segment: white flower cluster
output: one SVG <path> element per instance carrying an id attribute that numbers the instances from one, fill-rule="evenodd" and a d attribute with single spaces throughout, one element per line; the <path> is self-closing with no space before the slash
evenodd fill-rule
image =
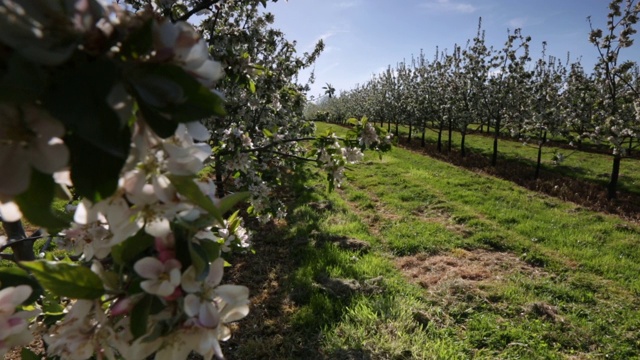
<path id="1" fill-rule="evenodd" d="M 120 84 L 114 84 L 106 101 L 120 117 L 122 127 L 129 126 L 132 132 L 128 156 L 120 172 L 116 191 L 95 202 L 84 199 L 76 206 L 72 225 L 62 233 L 57 245 L 80 256 L 80 261 L 92 261 L 91 270 L 99 280 L 97 295 L 69 299 L 63 318 L 48 328 L 42 325 L 43 339 L 47 345 L 47 355 L 66 359 L 119 358 L 138 360 L 154 354 L 156 359 L 185 359 L 193 350 L 207 358 L 223 356 L 218 341 L 231 337 L 226 324 L 243 318 L 249 311 L 249 290 L 243 286 L 221 284 L 225 261 L 219 256 L 224 252 L 249 246 L 249 236 L 236 214 L 225 221 L 221 216 L 221 200 L 211 198 L 210 184 L 196 182 L 197 175 L 211 155 L 208 130 L 199 122 L 181 122 L 172 136 L 162 138 L 152 129 L 154 122 L 139 111 L 133 114 L 134 102 Z M 11 170 L 0 176 L 0 215 L 4 221 L 17 221 L 23 216 L 13 200 L 29 189 L 34 174 L 51 175 L 59 184 L 71 186 L 69 149 L 62 139 L 72 131 L 48 113 L 36 100 L 32 105 L 0 103 L 0 167 Z M 222 65 L 210 58 L 206 44 L 189 24 L 151 19 L 153 39 L 151 55 L 145 55 L 144 61 L 178 65 L 205 87 L 212 88 L 223 75 Z M 0 290 L 0 356 L 10 348 L 30 342 L 29 322 L 38 311 L 16 311 L 30 296 L 33 290 L 27 285 L 6 286 Z M 106 37 L 118 20 L 95 2 L 78 2 L 73 19 L 77 31 L 91 31 L 97 22 L 102 33 Z M 139 104 L 164 109 L 165 97 L 178 104 L 185 98 L 179 96 L 183 88 L 164 78 L 153 84 L 134 84 Z M 63 63 L 80 44 L 63 53 L 57 53 L 35 39 L 26 39 L 41 46 L 41 58 L 32 52 L 28 60 L 54 66 Z M 2 42 L 18 49 L 17 35 L 2 30 L 0 36 Z M 67 15 L 59 4 L 51 4 L 49 11 L 59 19 Z M 138 319 L 133 312 L 136 307 L 148 312 L 148 318 Z M 132 244 L 137 254 L 122 254 L 125 244 Z M 0 5 L 0 17 L 6 17 L 8 2 Z M 26 11 L 17 4 L 11 11 L 24 15 Z M 243 139 L 243 145 L 251 147 L 250 140 Z M 38 9 L 28 9 L 30 13 L 40 14 Z M 150 310 L 147 304 L 155 304 L 154 311 Z"/>
<path id="2" fill-rule="evenodd" d="M 243 318 L 248 312 L 248 290 L 245 286 L 221 285 L 224 261 L 219 257 L 210 264 L 209 274 L 201 281 L 194 266 L 184 267 L 176 255 L 176 242 L 171 222 L 192 222 L 206 215 L 205 211 L 181 195 L 169 179 L 172 174 L 193 175 L 202 168 L 202 162 L 209 155 L 204 145 L 195 143 L 191 134 L 205 139 L 206 133 L 192 131 L 204 129 L 194 124 L 179 127 L 175 135 L 167 139 L 160 139 L 140 122 L 134 132 L 132 153 L 121 178 L 120 187 L 114 196 L 94 204 L 84 199 L 76 209 L 74 226 L 65 232 L 60 244 L 63 248 L 72 249 L 87 259 L 105 259 L 114 247 L 142 230 L 154 238 L 154 255 L 141 258 L 132 267 L 141 280 L 140 288 L 163 303 L 165 309 L 149 319 L 148 333 L 141 338 L 150 336 L 156 323 L 170 319 L 179 322 L 172 333 L 150 341 L 134 341 L 128 325 L 131 308 L 145 295 L 140 293 L 131 296 L 121 295 L 106 308 L 97 301 L 79 300 L 72 304 L 63 320 L 59 321 L 44 338 L 50 354 L 70 359 L 86 359 L 98 352 L 111 359 L 117 354 L 127 359 L 141 359 L 155 352 L 157 358 L 173 359 L 184 358 L 193 350 L 208 358 L 215 355 L 222 356 L 218 341 L 228 339 L 230 332 L 224 324 Z M 208 242 L 220 246 L 221 251 L 228 251 L 234 246 L 245 248 L 249 246 L 248 235 L 235 216 L 231 221 L 206 227 L 197 232 L 189 242 L 197 243 Z M 117 278 L 114 273 L 104 269 L 99 261 L 94 261 L 93 271 L 104 279 L 105 288 L 117 294 L 133 275 Z"/>
<path id="3" fill-rule="evenodd" d="M 335 185 L 339 187 L 344 179 L 344 175 L 345 165 L 357 163 L 362 160 L 364 156 L 362 152 L 359 148 L 351 147 L 343 147 L 340 143 L 335 133 L 327 136 L 325 143 L 319 150 L 317 159 L 321 166 L 328 174 L 329 180 L 334 182 Z"/>
<path id="4" fill-rule="evenodd" d="M 24 285 L 15 286 L 11 286 L 0 290 L 0 356 L 4 354 L 12 347 L 26 345 L 33 339 L 29 327 L 29 319 L 37 315 L 40 312 L 36 310 L 26 311 L 15 311 L 20 305 L 28 299 L 32 292 L 31 287 Z"/>

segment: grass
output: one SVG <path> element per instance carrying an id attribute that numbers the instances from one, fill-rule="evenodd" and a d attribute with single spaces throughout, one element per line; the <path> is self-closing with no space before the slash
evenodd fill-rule
<path id="1" fill-rule="evenodd" d="M 275 307 L 267 297 L 253 303 L 254 314 L 241 323 L 227 353 L 231 359 L 269 358 L 352 359 L 627 359 L 640 357 L 640 279 L 639 228 L 634 224 L 519 188 L 510 182 L 483 176 L 400 149 L 395 149 L 380 161 L 371 156 L 348 172 L 349 183 L 333 193 L 324 193 L 321 174 L 294 188 L 298 205 L 293 204 L 286 223 L 273 233 L 264 235 L 255 246 L 265 268 L 279 269 L 267 280 L 250 285 L 252 289 L 277 289 L 278 311 L 265 312 L 261 309 Z M 367 251 L 344 248 L 330 239 L 355 238 L 371 244 Z M 281 250 L 280 258 L 273 259 L 260 248 L 260 240 Z M 269 322 L 270 333 L 261 324 Z M 241 265 L 252 260 L 238 259 Z"/>

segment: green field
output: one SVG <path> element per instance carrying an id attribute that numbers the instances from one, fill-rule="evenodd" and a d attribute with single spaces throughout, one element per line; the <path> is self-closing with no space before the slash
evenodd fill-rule
<path id="1" fill-rule="evenodd" d="M 379 159 L 370 153 L 363 163 L 351 167 L 346 185 L 328 194 L 321 173 L 309 172 L 307 179 L 294 185 L 288 198 L 293 201 L 286 222 L 255 235 L 256 254 L 231 259 L 239 272 L 230 274 L 234 280 L 251 285 L 253 300 L 252 313 L 241 322 L 225 353 L 231 359 L 299 359 L 631 359 L 640 357 L 640 229 L 635 224 L 520 188 L 509 182 L 472 172 L 398 148 Z M 328 125 L 318 124 L 321 131 Z"/>
<path id="2" fill-rule="evenodd" d="M 551 172 L 596 183 L 605 186 L 609 182 L 612 165 L 612 157 L 606 144 L 596 145 L 586 140 L 582 151 L 568 146 L 567 141 L 562 139 L 558 138 L 555 144 L 567 144 L 564 148 L 546 145 L 542 149 L 542 169 Z M 538 149 L 537 140 L 533 139 L 528 142 L 517 138 L 506 137 L 499 140 L 499 161 L 511 162 L 516 161 L 535 166 L 537 158 Z M 619 190 L 640 194 L 640 163 L 638 159 L 639 149 L 634 148 L 631 152 L 632 157 L 623 158 L 620 171 Z M 493 150 L 493 139 L 492 135 L 472 133 L 466 136 L 465 146 L 468 151 L 490 157 Z M 452 149 L 457 152 L 460 148 L 461 134 L 455 130 L 452 134 Z M 425 138 L 427 144 L 435 144 L 437 140 L 437 134 L 433 129 L 428 129 Z M 405 143 L 408 134 L 408 126 L 399 126 L 399 133 Z M 565 159 L 559 164 L 554 163 L 553 158 L 556 153 L 562 154 Z M 448 134 L 445 128 L 443 134 L 443 152 L 447 149 Z M 417 145 L 420 141 L 421 133 L 414 131 L 412 138 Z M 473 125 L 468 128 L 474 130 L 477 126 Z M 391 132 L 396 130 L 392 123 Z M 382 128 L 387 129 L 386 122 Z M 534 175 L 532 170 L 531 177 Z"/>

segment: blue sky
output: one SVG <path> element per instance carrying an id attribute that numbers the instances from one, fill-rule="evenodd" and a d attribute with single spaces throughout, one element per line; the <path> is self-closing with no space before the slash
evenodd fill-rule
<path id="1" fill-rule="evenodd" d="M 350 89 L 357 83 L 363 83 L 387 67 L 407 59 L 423 50 L 428 59 L 432 59 L 437 45 L 441 49 L 452 49 L 455 43 L 465 46 L 467 40 L 475 36 L 479 17 L 482 17 L 487 45 L 501 48 L 507 38 L 507 29 L 522 28 L 523 34 L 532 37 L 531 55 L 534 60 L 539 58 L 542 41 L 548 41 L 547 53 L 566 60 L 567 52 L 571 54 L 572 61 L 580 57 L 585 68 L 590 72 L 597 58 L 597 52 L 594 46 L 588 42 L 589 25 L 586 19 L 591 14 L 594 25 L 604 28 L 609 0 L 380 0 L 281 0 L 276 3 L 269 3 L 267 10 L 275 15 L 275 27 L 284 31 L 288 39 L 297 41 L 299 52 L 310 51 L 317 39 L 324 39 L 326 47 L 315 66 L 316 81 L 308 95 L 316 95 L 323 93 L 322 87 L 328 82 L 339 91 Z M 640 55 L 640 42 L 624 50 L 623 57 L 636 60 Z M 308 72 L 302 75 L 308 77 Z"/>

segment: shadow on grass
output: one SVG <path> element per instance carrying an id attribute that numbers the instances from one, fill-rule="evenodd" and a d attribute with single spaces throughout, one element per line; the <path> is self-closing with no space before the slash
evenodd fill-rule
<path id="1" fill-rule="evenodd" d="M 336 246 L 329 242 L 323 241 L 317 242 L 313 239 L 332 237 L 321 232 L 321 223 L 332 206 L 322 190 L 324 184 L 321 180 L 311 181 L 316 175 L 308 171 L 299 176 L 290 178 L 290 183 L 285 186 L 288 192 L 279 194 L 287 204 L 289 214 L 285 221 L 277 221 L 268 225 L 248 224 L 252 228 L 255 254 L 237 255 L 228 260 L 234 265 L 226 274 L 225 282 L 247 285 L 251 293 L 251 310 L 248 316 L 233 326 L 233 337 L 222 345 L 225 356 L 229 359 L 371 359 L 371 355 L 360 348 L 340 349 L 331 353 L 325 353 L 322 349 L 323 330 L 329 329 L 339 322 L 356 292 L 331 290 L 321 284 L 327 279 L 326 266 L 349 267 L 343 260 Z M 354 273 L 346 267 L 342 273 Z M 312 182 L 320 185 L 309 186 Z"/>

